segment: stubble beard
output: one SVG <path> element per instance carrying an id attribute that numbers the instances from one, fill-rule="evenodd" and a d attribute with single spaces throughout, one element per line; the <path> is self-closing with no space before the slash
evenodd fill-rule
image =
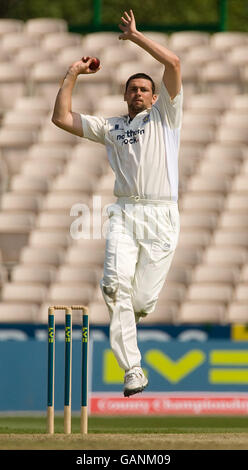
<path id="1" fill-rule="evenodd" d="M 142 102 L 138 102 L 134 103 L 131 103 L 129 107 L 129 112 L 130 110 L 132 114 L 137 114 L 147 109 L 147 106 Z"/>

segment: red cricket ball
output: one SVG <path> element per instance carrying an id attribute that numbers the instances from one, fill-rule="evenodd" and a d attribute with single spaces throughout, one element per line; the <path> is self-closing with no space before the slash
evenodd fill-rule
<path id="1" fill-rule="evenodd" d="M 99 68 L 100 64 L 100 60 L 99 59 L 95 57 L 89 67 L 91 70 L 95 70 Z"/>
<path id="2" fill-rule="evenodd" d="M 97 70 L 99 68 L 100 64 L 100 60 L 98 58 L 94 57 L 89 67 L 92 70 Z M 84 58 L 86 59 L 81 59 L 85 62 L 86 62 L 91 58 L 89 57 Z"/>

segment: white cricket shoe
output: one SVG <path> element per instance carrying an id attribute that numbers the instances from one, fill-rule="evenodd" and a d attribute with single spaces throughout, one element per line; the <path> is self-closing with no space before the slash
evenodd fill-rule
<path id="1" fill-rule="evenodd" d="M 134 367 L 125 373 L 124 382 L 124 395 L 125 397 L 129 397 L 129 396 L 143 391 L 148 384 L 148 380 L 145 376 L 141 367 Z"/>

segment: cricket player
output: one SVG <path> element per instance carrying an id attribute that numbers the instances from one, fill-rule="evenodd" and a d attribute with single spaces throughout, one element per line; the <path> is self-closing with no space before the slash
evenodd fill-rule
<path id="1" fill-rule="evenodd" d="M 127 106 L 127 115 L 108 118 L 92 116 L 76 113 L 71 110 L 71 96 L 78 74 L 97 73 L 100 67 L 94 72 L 89 68 L 93 58 L 84 58 L 70 66 L 57 96 L 52 119 L 53 123 L 64 130 L 106 146 L 109 162 L 115 174 L 114 194 L 118 200 L 108 208 L 109 224 L 106 246 L 103 277 L 100 285 L 110 316 L 110 343 L 119 365 L 125 371 L 124 384 L 124 396 L 129 396 L 142 391 L 147 386 L 148 381 L 141 367 L 141 356 L 137 341 L 137 324 L 142 317 L 152 314 L 172 261 L 178 241 L 180 226 L 178 206 L 178 159 L 183 97 L 179 58 L 171 51 L 147 37 L 137 30 L 133 10 L 123 13 L 119 27 L 122 32 L 118 39 L 131 41 L 143 49 L 165 67 L 159 95 L 155 95 L 155 87 L 152 78 L 142 73 L 135 74 L 127 80 L 124 96 Z"/>

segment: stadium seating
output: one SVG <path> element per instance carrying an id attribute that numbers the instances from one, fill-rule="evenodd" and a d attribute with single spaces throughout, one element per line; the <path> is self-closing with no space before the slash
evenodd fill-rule
<path id="1" fill-rule="evenodd" d="M 42 178 L 38 176 L 32 176 L 22 175 L 21 173 L 13 176 L 10 181 L 10 190 L 25 194 L 43 194 L 47 192 L 48 190 L 49 185 L 49 181 L 46 179 Z"/>
<path id="2" fill-rule="evenodd" d="M 45 285 L 37 282 L 37 284 L 33 283 L 28 283 L 23 281 L 21 282 L 17 282 L 11 281 L 13 282 L 7 282 L 3 285 L 2 292 L 2 299 L 4 302 L 17 303 L 27 303 L 39 305 L 43 301 L 45 300 L 47 293 L 47 289 Z"/>
<path id="3" fill-rule="evenodd" d="M 37 37 L 42 38 L 48 34 L 59 32 L 67 32 L 68 28 L 67 23 L 66 21 L 62 19 L 50 18 L 34 18 L 26 21 L 26 22 L 23 29 L 27 34 L 32 36 L 33 37 Z"/>
<path id="4" fill-rule="evenodd" d="M 14 19 L 6 19 L 1 18 L 0 21 L 0 35 L 1 39 L 5 34 L 13 32 L 20 32 L 22 31 L 24 26 L 24 22 L 20 20 Z"/>
<path id="5" fill-rule="evenodd" d="M 55 231 L 49 230 L 40 230 L 37 228 L 33 230 L 32 230 L 29 236 L 28 242 L 30 247 L 31 246 L 36 246 L 37 248 L 41 246 L 54 246 L 63 248 L 67 248 L 71 242 L 71 239 L 68 233 L 62 231 L 54 230 Z"/>
<path id="6" fill-rule="evenodd" d="M 169 46 L 172 50 L 179 51 L 189 50 L 191 48 L 196 46 L 205 45 L 209 44 L 210 39 L 210 35 L 209 34 L 204 32 L 190 31 L 182 31 L 171 34 L 171 35 L 169 39 Z"/>
<path id="7" fill-rule="evenodd" d="M 39 283 L 43 284 L 48 285 L 55 281 L 56 277 L 56 268 L 52 267 L 53 266 L 39 265 L 35 264 L 35 266 L 23 264 L 19 263 L 18 265 L 13 268 L 11 278 L 12 282 L 20 282 Z"/>
<path id="8" fill-rule="evenodd" d="M 163 70 L 149 55 L 130 42 L 118 42 L 118 33 L 106 32 L 82 35 L 69 32 L 67 23 L 61 19 L 35 18 L 26 22 L 0 19 L 0 271 L 0 322 L 47 322 L 47 308 L 50 303 L 86 303 L 91 311 L 91 322 L 97 324 L 109 324 L 109 316 L 98 284 L 102 274 L 107 218 L 106 207 L 115 201 L 113 194 L 114 176 L 108 162 L 104 146 L 80 138 L 59 129 L 51 123 L 51 115 L 59 85 L 71 63 L 85 55 L 98 55 L 103 67 L 99 73 L 86 77 L 80 77 L 73 92 L 72 107 L 77 112 L 107 116 L 126 113 L 126 104 L 123 99 L 123 87 L 129 75 L 142 70 L 154 78 L 158 93 Z M 210 33 L 183 31 L 169 35 L 149 31 L 147 35 L 172 48 L 181 58 L 184 89 L 184 112 L 179 163 L 179 204 L 181 227 L 179 242 L 169 274 L 154 312 L 141 321 L 145 324 L 156 323 L 248 323 L 248 317 L 248 153 L 247 149 L 248 85 L 248 33 L 228 32 Z M 76 321 L 80 322 L 80 312 L 76 313 Z M 57 322 L 63 322 L 62 315 Z"/>
<path id="9" fill-rule="evenodd" d="M 38 319 L 39 308 L 37 304 L 24 303 L 20 303 L 18 299 L 18 302 L 12 302 L 12 303 L 1 301 L 0 304 L 0 315 L 1 323 L 36 323 Z M 18 340 L 23 339 L 22 334 L 19 330 L 16 334 L 16 339 Z"/>
<path id="10" fill-rule="evenodd" d="M 52 60 L 53 56 L 51 52 L 41 48 L 39 45 L 33 45 L 33 41 L 31 41 L 32 46 L 28 46 L 24 48 L 19 49 L 15 54 L 15 61 L 18 67 L 25 67 L 26 72 L 31 71 L 33 65 L 36 64 L 37 60 L 37 56 L 39 56 L 39 60 L 40 62 Z"/>
<path id="11" fill-rule="evenodd" d="M 11 54 L 15 54 L 19 51 L 28 47 L 39 45 L 39 41 L 38 37 L 33 37 L 29 35 L 22 31 L 23 32 L 17 32 L 7 33 L 2 37 L 1 46 L 3 49 Z"/>
<path id="12" fill-rule="evenodd" d="M 16 100 L 21 97 L 26 93 L 26 78 L 25 71 L 22 66 L 21 68 L 14 65 L 10 57 L 9 61 L 1 62 L 0 67 L 0 112 L 2 113 L 8 109 L 11 109 L 14 105 Z"/>
<path id="13" fill-rule="evenodd" d="M 54 33 L 47 34 L 44 36 L 40 44 L 41 44 L 41 49 L 54 54 L 58 54 L 58 52 L 63 50 L 69 47 L 81 46 L 82 42 L 82 38 L 80 34 L 76 34 L 65 32 L 52 32 Z"/>
<path id="14" fill-rule="evenodd" d="M 82 47 L 84 51 L 89 51 L 89 56 L 94 50 L 94 54 L 101 53 L 101 52 L 104 48 L 109 46 L 114 45 L 118 42 L 118 38 L 119 34 L 118 33 L 110 32 L 95 32 L 97 33 L 92 33 L 87 35 L 83 37 L 82 43 Z"/>
<path id="15" fill-rule="evenodd" d="M 75 305 L 85 304 L 87 305 L 89 303 L 93 296 L 94 291 L 94 287 L 90 284 L 80 282 L 79 284 L 74 283 L 73 285 L 70 283 L 63 282 L 59 283 L 53 283 L 50 288 L 47 294 L 47 299 L 50 305 L 57 305 L 61 304 L 64 305 L 68 305 L 77 304 Z"/>
<path id="16" fill-rule="evenodd" d="M 234 47 L 248 44 L 247 38 L 247 34 L 246 33 L 238 32 L 220 32 L 213 34 L 213 35 L 210 42 L 213 48 L 223 51 L 229 51 Z"/>

